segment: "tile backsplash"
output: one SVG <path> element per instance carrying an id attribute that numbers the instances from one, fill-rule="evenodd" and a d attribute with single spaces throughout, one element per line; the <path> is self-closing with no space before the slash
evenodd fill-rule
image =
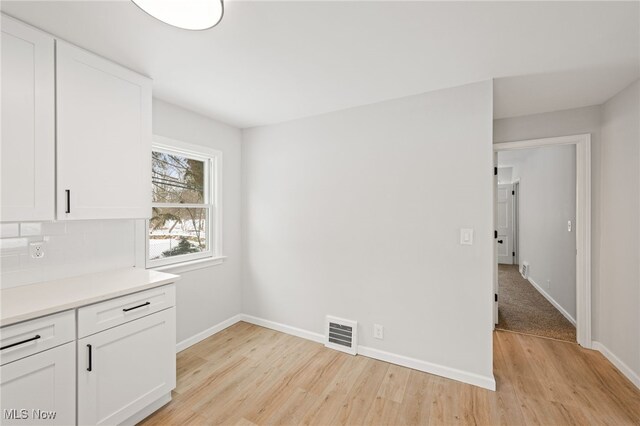
<path id="1" fill-rule="evenodd" d="M 134 220 L 103 220 L 97 221 L 42 222 L 0 223 L 0 288 L 6 288 L 112 269 L 135 266 Z M 29 253 L 29 243 L 42 242 L 44 257 L 40 259 L 33 259 Z"/>

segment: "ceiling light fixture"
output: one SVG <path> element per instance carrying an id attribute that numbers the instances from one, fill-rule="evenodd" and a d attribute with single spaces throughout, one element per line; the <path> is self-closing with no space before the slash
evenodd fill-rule
<path id="1" fill-rule="evenodd" d="M 190 30 L 203 30 L 212 28 L 221 21 L 224 11 L 223 0 L 132 0 L 132 2 L 149 15 L 167 24 L 180 28 Z"/>

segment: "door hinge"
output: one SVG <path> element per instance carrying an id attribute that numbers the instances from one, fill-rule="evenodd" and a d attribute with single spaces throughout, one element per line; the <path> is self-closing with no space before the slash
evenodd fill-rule
<path id="1" fill-rule="evenodd" d="M 498 294 L 496 293 L 494 293 L 494 301 L 497 302 L 498 300 Z"/>
<path id="2" fill-rule="evenodd" d="M 497 176 L 498 174 L 498 168 L 496 167 L 494 167 L 494 175 Z"/>
<path id="3" fill-rule="evenodd" d="M 498 237 L 498 233 L 496 229 L 494 232 L 494 239 L 497 239 Z"/>
<path id="4" fill-rule="evenodd" d="M 512 252 L 512 256 L 515 257 L 516 253 L 515 255 L 515 252 Z"/>
<path id="5" fill-rule="evenodd" d="M 515 195 L 515 191 L 513 189 L 512 191 L 512 195 Z"/>

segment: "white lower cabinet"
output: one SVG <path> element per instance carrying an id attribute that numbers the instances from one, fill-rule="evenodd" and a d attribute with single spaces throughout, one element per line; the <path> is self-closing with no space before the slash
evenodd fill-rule
<path id="1" fill-rule="evenodd" d="M 0 397 L 2 413 L 0 424 L 5 425 L 72 425 L 76 423 L 76 380 L 75 373 L 76 369 L 75 354 L 76 342 L 74 341 L 0 366 Z"/>
<path id="2" fill-rule="evenodd" d="M 175 308 L 172 307 L 77 340 L 78 425 L 93 425 L 129 423 L 130 418 L 169 393 L 176 386 L 175 333 Z"/>
<path id="3" fill-rule="evenodd" d="M 66 311 L 10 325 L 0 328 L 0 425 L 122 425 L 135 424 L 169 401 L 176 384 L 176 367 L 175 344 L 176 339 L 175 286 L 170 284 Z"/>

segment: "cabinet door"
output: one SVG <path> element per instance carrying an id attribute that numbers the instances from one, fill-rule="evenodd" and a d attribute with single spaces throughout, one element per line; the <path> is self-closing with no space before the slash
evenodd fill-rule
<path id="1" fill-rule="evenodd" d="M 62 220 L 87 219 L 147 218 L 151 215 L 151 80 L 116 64 L 71 45 L 56 41 L 57 121 L 57 218 Z"/>
<path id="2" fill-rule="evenodd" d="M 1 175 L 1 200 L 0 221 L 13 221 L 52 220 L 54 216 L 54 152 L 55 148 L 54 105 L 54 39 L 50 36 L 3 15 L 1 19 L 1 139 L 0 147 Z"/>
<path id="3" fill-rule="evenodd" d="M 3 365 L 0 369 L 0 402 L 3 425 L 71 425 L 75 424 L 75 365 L 75 342 L 71 342 L 64 345 Z"/>
<path id="4" fill-rule="evenodd" d="M 175 340 L 175 308 L 171 308 L 78 340 L 78 424 L 120 424 L 175 388 L 176 381 Z"/>

